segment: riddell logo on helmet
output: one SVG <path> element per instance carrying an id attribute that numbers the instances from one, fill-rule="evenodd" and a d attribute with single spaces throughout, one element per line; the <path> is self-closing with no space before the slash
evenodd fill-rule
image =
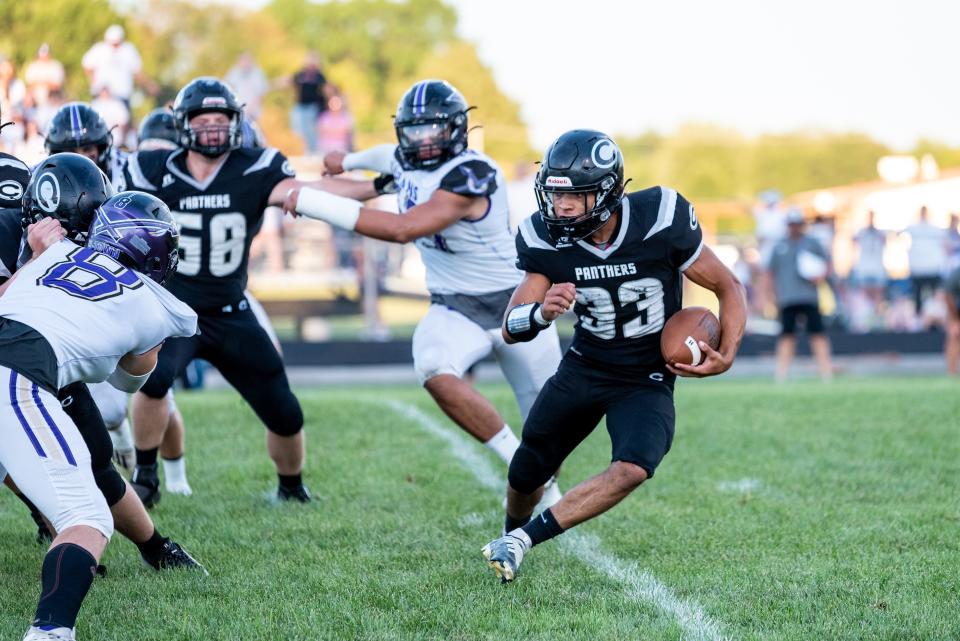
<path id="1" fill-rule="evenodd" d="M 547 186 L 564 187 L 573 187 L 573 183 L 569 177 L 553 176 L 547 176 L 545 183 Z"/>
<path id="2" fill-rule="evenodd" d="M 209 97 L 204 97 L 202 101 L 202 106 L 206 107 L 213 106 L 226 106 L 227 102 L 225 98 L 220 96 L 213 96 Z"/>

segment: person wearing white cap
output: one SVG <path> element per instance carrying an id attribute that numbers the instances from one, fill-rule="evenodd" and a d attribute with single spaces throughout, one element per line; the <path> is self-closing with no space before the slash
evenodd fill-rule
<path id="1" fill-rule="evenodd" d="M 786 213 L 787 236 L 774 245 L 766 265 L 772 280 L 782 328 L 776 349 L 776 380 L 781 383 L 786 379 L 789 367 L 795 353 L 796 341 L 795 335 L 798 324 L 802 324 L 810 338 L 810 343 L 821 379 L 827 382 L 832 376 L 831 350 L 829 340 L 824 332 L 823 320 L 819 308 L 817 287 L 829 277 L 830 267 L 829 258 L 821 243 L 806 234 L 806 224 L 802 210 L 793 208 Z"/>
<path id="2" fill-rule="evenodd" d="M 135 45 L 125 40 L 125 32 L 122 26 L 115 24 L 106 29 L 103 41 L 96 43 L 85 54 L 82 59 L 82 65 L 91 85 L 91 94 L 97 95 L 101 89 L 106 89 L 112 97 L 121 100 L 129 107 L 129 102 L 134 90 L 136 80 L 142 83 L 151 94 L 156 92 L 155 84 L 143 74 L 141 57 Z"/>

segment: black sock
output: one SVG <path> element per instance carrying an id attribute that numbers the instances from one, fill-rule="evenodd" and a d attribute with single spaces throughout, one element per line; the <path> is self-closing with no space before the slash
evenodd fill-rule
<path id="1" fill-rule="evenodd" d="M 533 546 L 548 540 L 560 534 L 564 531 L 559 525 L 553 515 L 551 510 L 547 509 L 539 515 L 530 520 L 522 529 L 530 538 Z"/>
<path id="2" fill-rule="evenodd" d="M 507 512 L 505 519 L 505 524 L 504 526 L 506 534 L 518 528 L 522 527 L 530 521 L 529 517 L 521 519 L 516 519 L 512 517 Z"/>
<path id="3" fill-rule="evenodd" d="M 296 473 L 298 474 L 288 475 L 278 474 L 279 483 L 281 487 L 292 490 L 300 488 L 302 484 L 302 473 Z"/>
<path id="4" fill-rule="evenodd" d="M 44 558 L 41 575 L 42 587 L 33 625 L 38 627 L 47 626 L 73 628 L 81 605 L 93 581 L 97 563 L 93 556 L 85 549 L 72 543 L 64 543 L 51 549 Z"/>
<path id="5" fill-rule="evenodd" d="M 159 448 L 154 448 L 143 450 L 137 448 L 135 449 L 136 461 L 137 466 L 156 466 L 158 453 Z"/>
<path id="6" fill-rule="evenodd" d="M 158 552 L 167 540 L 166 537 L 161 536 L 156 528 L 151 536 L 147 541 L 140 543 L 135 543 L 142 554 L 149 554 Z"/>

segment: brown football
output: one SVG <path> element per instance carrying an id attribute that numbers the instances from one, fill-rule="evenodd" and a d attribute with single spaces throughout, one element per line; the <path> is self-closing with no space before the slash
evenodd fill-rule
<path id="1" fill-rule="evenodd" d="M 719 348 L 721 332 L 719 320 L 709 309 L 702 307 L 689 307 L 681 310 L 669 318 L 663 329 L 661 337 L 661 352 L 666 362 L 672 364 L 677 363 L 699 365 L 704 357 L 699 347 L 699 341 L 705 342 L 714 349 Z"/>

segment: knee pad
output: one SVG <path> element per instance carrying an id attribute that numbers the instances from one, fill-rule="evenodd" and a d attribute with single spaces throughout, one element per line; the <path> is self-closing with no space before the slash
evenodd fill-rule
<path id="1" fill-rule="evenodd" d="M 302 430 L 304 422 L 304 418 L 300 404 L 291 391 L 287 390 L 286 395 L 281 396 L 280 399 L 271 410 L 271 414 L 265 421 L 267 429 L 274 434 L 285 437 L 294 436 Z"/>
<path id="2" fill-rule="evenodd" d="M 127 491 L 127 487 L 125 482 L 112 463 L 109 458 L 105 465 L 96 466 L 92 468 L 94 479 L 97 486 L 106 501 L 107 505 L 111 507 L 121 500 Z"/>
<path id="3" fill-rule="evenodd" d="M 531 494 L 546 483 L 556 471 L 557 466 L 533 449 L 527 441 L 522 441 L 520 446 L 514 454 L 509 467 L 508 478 L 509 485 L 515 490 L 523 494 Z"/>

